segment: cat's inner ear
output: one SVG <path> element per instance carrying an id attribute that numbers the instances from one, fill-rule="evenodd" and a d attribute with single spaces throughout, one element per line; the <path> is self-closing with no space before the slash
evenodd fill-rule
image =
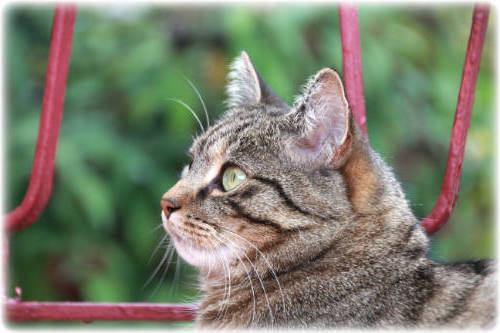
<path id="1" fill-rule="evenodd" d="M 326 68 L 319 71 L 307 84 L 302 95 L 297 99 L 294 110 L 288 116 L 298 132 L 288 142 L 289 151 L 293 154 L 293 158 L 311 165 L 317 165 L 339 167 L 345 162 L 351 144 L 350 125 L 350 113 L 340 76 L 332 69 Z"/>
<path id="2" fill-rule="evenodd" d="M 226 90 L 228 97 L 226 103 L 230 108 L 246 106 L 254 106 L 260 104 L 272 105 L 278 107 L 284 107 L 289 108 L 285 102 L 273 92 L 267 84 L 261 77 L 245 51 L 242 51 L 242 54 L 234 60 L 230 67 L 230 71 L 228 75 L 228 83 Z"/>

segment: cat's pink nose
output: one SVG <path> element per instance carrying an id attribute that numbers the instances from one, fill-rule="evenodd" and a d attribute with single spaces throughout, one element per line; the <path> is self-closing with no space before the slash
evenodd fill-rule
<path id="1" fill-rule="evenodd" d="M 174 212 L 176 210 L 180 208 L 181 208 L 176 202 L 174 199 L 166 198 L 162 198 L 161 202 L 161 206 L 164 212 L 166 217 L 169 218 L 170 214 Z"/>

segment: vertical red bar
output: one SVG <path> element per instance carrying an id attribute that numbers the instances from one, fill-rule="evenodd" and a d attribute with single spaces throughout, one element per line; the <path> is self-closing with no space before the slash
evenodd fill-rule
<path id="1" fill-rule="evenodd" d="M 26 194 L 21 204 L 7 216 L 7 231 L 11 232 L 19 230 L 31 224 L 36 220 L 47 204 L 51 192 L 56 150 L 60 125 L 62 117 L 66 83 L 70 57 L 74 23 L 76 14 L 76 6 L 72 4 L 60 4 L 56 6 L 53 22 L 46 78 L 38 136 L 30 181 Z"/>
<path id="2" fill-rule="evenodd" d="M 347 98 L 349 103 L 355 120 L 360 127 L 367 138 L 368 138 L 366 123 L 366 116 L 364 95 L 363 88 L 363 82 L 360 39 L 358 12 L 356 5 L 348 3 L 340 3 L 338 8 L 340 29 L 342 43 L 343 65 L 343 74 L 345 87 Z"/>
<path id="3" fill-rule="evenodd" d="M 466 140 L 469 127 L 474 100 L 476 83 L 479 70 L 483 45 L 488 23 L 489 9 L 489 5 L 475 5 L 473 15 L 471 30 L 459 93 L 451 137 L 447 165 L 440 194 L 433 210 L 421 223 L 429 234 L 436 232 L 443 225 L 444 225 L 452 213 L 456 204 L 458 198 L 462 168 L 464 156 Z"/>

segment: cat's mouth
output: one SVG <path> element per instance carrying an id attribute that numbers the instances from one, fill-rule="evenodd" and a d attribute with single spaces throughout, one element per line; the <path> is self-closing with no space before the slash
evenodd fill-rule
<path id="1" fill-rule="evenodd" d="M 162 211 L 162 220 L 164 228 L 169 234 L 180 256 L 189 263 L 194 266 L 202 268 L 209 266 L 212 267 L 219 265 L 216 261 L 217 253 L 226 252 L 228 247 L 221 242 L 217 242 L 215 235 L 210 234 L 216 231 L 208 229 L 197 229 L 193 223 L 177 214 L 171 214 L 168 219 Z"/>
<path id="2" fill-rule="evenodd" d="M 208 249 L 213 248 L 217 245 L 214 241 L 215 230 L 211 227 L 202 226 L 191 221 L 187 218 L 177 214 L 170 215 L 170 218 L 166 218 L 164 212 L 162 212 L 162 221 L 165 229 L 176 241 L 185 243 L 191 246 Z"/>

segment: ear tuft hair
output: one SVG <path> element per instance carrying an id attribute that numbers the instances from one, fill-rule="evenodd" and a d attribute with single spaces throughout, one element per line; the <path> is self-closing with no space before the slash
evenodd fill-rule
<path id="1" fill-rule="evenodd" d="M 241 55 L 234 60 L 230 66 L 230 71 L 228 75 L 228 83 L 226 87 L 226 92 L 228 97 L 225 103 L 228 108 L 232 108 L 250 106 L 261 104 L 271 105 L 285 109 L 286 111 L 290 108 L 286 103 L 273 92 L 261 77 L 245 51 L 242 51 Z"/>
<path id="2" fill-rule="evenodd" d="M 294 158 L 312 165 L 330 165 L 338 168 L 343 162 L 349 143 L 350 112 L 340 77 L 333 69 L 323 68 L 305 85 L 303 94 L 296 99 L 294 110 L 290 113 L 291 121 L 299 134 L 289 142 L 289 148 Z"/>
<path id="3" fill-rule="evenodd" d="M 228 75 L 228 83 L 226 87 L 226 91 L 228 98 L 225 102 L 228 107 L 231 108 L 248 105 L 254 105 L 259 103 L 261 99 L 261 92 L 257 73 L 248 55 L 245 51 L 242 51 L 241 55 L 234 60 L 230 66 L 230 71 Z"/>

